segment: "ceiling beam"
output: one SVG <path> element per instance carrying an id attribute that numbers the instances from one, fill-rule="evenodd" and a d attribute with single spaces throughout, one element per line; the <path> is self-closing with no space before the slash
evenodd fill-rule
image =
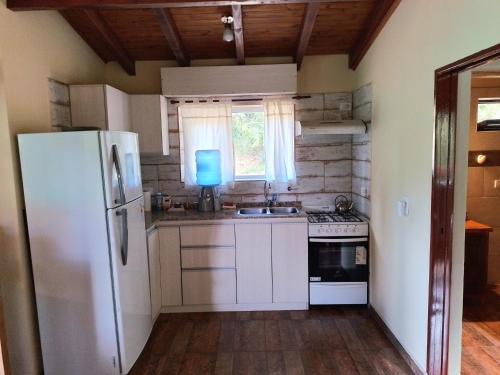
<path id="1" fill-rule="evenodd" d="M 99 35 L 100 37 L 115 57 L 115 58 L 125 71 L 130 75 L 135 75 L 135 63 L 116 36 L 107 23 L 97 10 L 83 9 L 82 11 L 82 17 L 85 17 L 89 23 L 91 23 L 93 27 Z"/>
<path id="2" fill-rule="evenodd" d="M 167 9 L 153 9 L 153 11 L 156 15 L 160 24 L 161 29 L 167 41 L 169 46 L 175 57 L 179 66 L 190 66 L 190 60 L 187 54 L 182 42 L 178 31 L 174 21 L 169 10 Z"/>
<path id="3" fill-rule="evenodd" d="M 355 2 L 366 2 L 372 0 L 7 0 L 7 8 L 17 11 L 40 10 L 60 10 L 80 8 L 109 9 L 135 9 L 158 8 L 174 8 L 197 7 L 214 7 L 218 6 L 249 5 L 293 4 L 302 3 L 332 3 Z"/>
<path id="4" fill-rule="evenodd" d="M 235 43 L 237 59 L 237 63 L 241 65 L 245 65 L 244 41 L 243 24 L 242 9 L 241 5 L 232 5 L 232 9 L 233 25 L 235 37 Z"/>
<path id="5" fill-rule="evenodd" d="M 297 68 L 300 69 L 301 64 L 307 50 L 314 26 L 317 15 L 319 11 L 320 3 L 309 3 L 306 8 L 302 24 L 300 36 L 298 45 L 295 57 L 295 61 L 297 64 Z"/>
<path id="6" fill-rule="evenodd" d="M 375 6 L 370 18 L 369 24 L 351 50 L 349 54 L 349 68 L 355 70 L 380 32 L 383 28 L 401 1 L 402 0 L 380 0 Z"/>

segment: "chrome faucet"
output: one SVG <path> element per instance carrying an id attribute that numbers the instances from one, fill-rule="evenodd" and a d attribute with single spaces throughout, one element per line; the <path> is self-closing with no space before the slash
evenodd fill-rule
<path id="1" fill-rule="evenodd" d="M 273 198 L 269 199 L 269 195 L 271 188 L 271 184 L 267 181 L 265 181 L 264 184 L 264 197 L 266 206 L 270 207 L 272 206 L 276 206 L 277 202 L 278 195 L 277 193 L 273 193 L 271 197 Z"/>

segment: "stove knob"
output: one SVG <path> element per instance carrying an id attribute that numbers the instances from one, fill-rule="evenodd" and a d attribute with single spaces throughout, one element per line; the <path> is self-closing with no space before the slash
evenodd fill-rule
<path id="1" fill-rule="evenodd" d="M 348 227 L 344 228 L 344 233 L 347 233 L 348 232 L 348 228 L 346 228 Z"/>
<path id="2" fill-rule="evenodd" d="M 336 228 L 335 231 L 335 233 L 338 233 L 342 230 L 340 228 Z"/>
<path id="3" fill-rule="evenodd" d="M 352 230 L 353 234 L 354 233 L 358 231 L 358 227 L 355 225 L 353 225 Z"/>

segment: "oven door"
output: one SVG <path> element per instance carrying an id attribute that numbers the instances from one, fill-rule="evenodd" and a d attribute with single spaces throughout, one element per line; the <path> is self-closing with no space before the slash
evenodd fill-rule
<path id="1" fill-rule="evenodd" d="M 368 238 L 360 237 L 362 238 L 309 238 L 309 282 L 364 282 L 368 281 Z"/>

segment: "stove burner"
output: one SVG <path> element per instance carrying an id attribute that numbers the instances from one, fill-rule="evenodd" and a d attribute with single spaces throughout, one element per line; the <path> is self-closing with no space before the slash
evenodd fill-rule
<path id="1" fill-rule="evenodd" d="M 307 212 L 308 216 L 308 221 L 311 223 L 324 223 L 347 222 L 362 222 L 363 220 L 356 216 L 352 214 L 347 214 L 343 215 L 336 213 L 325 213 L 311 212 Z"/>

